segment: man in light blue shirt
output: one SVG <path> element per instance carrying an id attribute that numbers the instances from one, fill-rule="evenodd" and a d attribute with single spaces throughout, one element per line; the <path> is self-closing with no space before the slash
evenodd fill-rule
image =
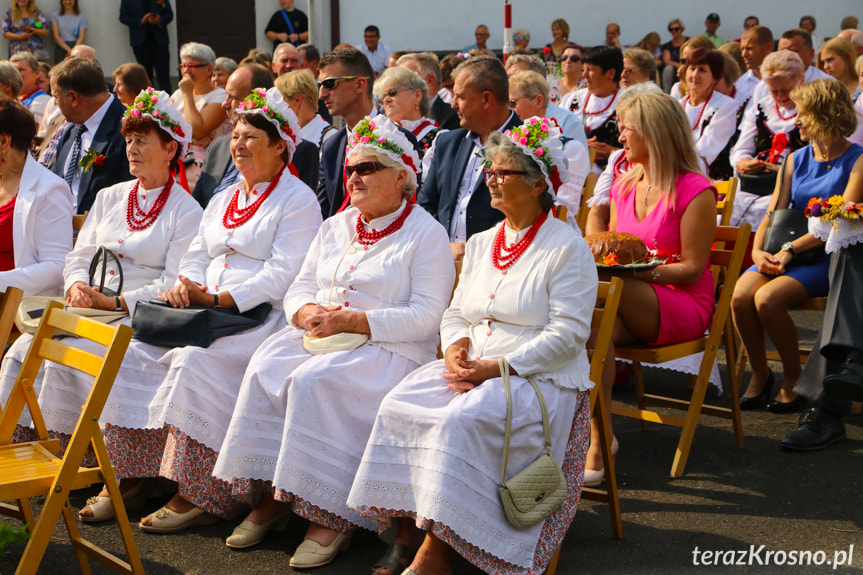
<path id="1" fill-rule="evenodd" d="M 366 55 L 377 77 L 386 69 L 392 50 L 392 49 L 380 41 L 380 31 L 378 27 L 374 25 L 368 25 L 364 31 L 364 43 L 357 46 L 358 49 Z"/>

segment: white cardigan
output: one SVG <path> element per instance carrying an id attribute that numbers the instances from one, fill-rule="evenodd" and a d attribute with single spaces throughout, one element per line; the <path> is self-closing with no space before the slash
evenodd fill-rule
<path id="1" fill-rule="evenodd" d="M 12 286 L 22 289 L 26 295 L 57 296 L 62 295 L 63 279 L 62 274 L 66 255 L 72 248 L 72 217 L 74 210 L 74 199 L 66 182 L 38 163 L 28 154 L 20 180 L 13 218 L 13 244 L 15 269 L 0 273 L 0 291 Z"/>

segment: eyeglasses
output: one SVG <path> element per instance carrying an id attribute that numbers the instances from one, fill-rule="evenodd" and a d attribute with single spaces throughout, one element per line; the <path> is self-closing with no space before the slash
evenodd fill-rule
<path id="1" fill-rule="evenodd" d="M 344 171 L 345 179 L 350 179 L 355 172 L 360 176 L 367 176 L 387 168 L 384 164 L 374 161 L 369 161 L 367 162 L 361 162 L 354 165 L 345 165 Z"/>
<path id="2" fill-rule="evenodd" d="M 518 35 L 513 37 L 513 40 L 517 41 L 521 41 L 526 40 L 526 37 L 524 36 Z"/>
<path id="3" fill-rule="evenodd" d="M 316 83 L 319 89 L 322 87 L 328 91 L 334 90 L 338 85 L 340 81 L 345 80 L 351 80 L 355 79 L 366 78 L 359 76 L 346 76 L 342 77 L 332 77 Z"/>
<path id="4" fill-rule="evenodd" d="M 409 91 L 412 89 L 405 87 L 394 87 L 383 93 L 383 97 L 395 98 L 400 91 Z"/>
<path id="5" fill-rule="evenodd" d="M 525 171 L 500 169 L 494 170 L 485 167 L 482 171 L 484 180 L 489 184 L 500 185 L 504 183 L 506 176 L 511 175 L 524 175 L 529 173 Z"/>
<path id="6" fill-rule="evenodd" d="M 622 70 L 622 74 L 630 75 L 633 74 L 640 72 L 640 70 L 636 68 L 625 68 Z"/>
<path id="7" fill-rule="evenodd" d="M 673 33 L 674 32 L 681 31 L 682 29 L 682 28 L 678 26 L 673 26 L 675 27 L 670 27 L 669 26 L 668 31 Z"/>
<path id="8" fill-rule="evenodd" d="M 182 64 L 178 65 L 178 70 L 182 71 L 187 70 L 192 70 L 200 68 L 205 67 L 208 65 L 206 64 Z"/>
<path id="9" fill-rule="evenodd" d="M 562 62 L 571 61 L 575 63 L 581 61 L 581 56 L 573 54 L 571 55 L 564 55 L 560 57 L 560 61 Z"/>

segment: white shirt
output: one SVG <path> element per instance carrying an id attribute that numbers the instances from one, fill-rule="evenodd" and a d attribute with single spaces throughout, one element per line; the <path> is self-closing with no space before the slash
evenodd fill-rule
<path id="1" fill-rule="evenodd" d="M 301 128 L 301 134 L 302 138 L 314 144 L 320 149 L 322 143 L 334 135 L 339 130 L 333 129 L 328 130 L 321 138 L 322 134 L 326 128 L 332 126 L 321 116 L 317 114 L 314 118 Z"/>
<path id="2" fill-rule="evenodd" d="M 470 358 L 495 359 L 504 356 L 520 376 L 536 375 L 566 389 L 588 390 L 594 386 L 589 379 L 589 363 L 585 346 L 589 335 L 598 281 L 595 263 L 585 240 L 568 225 L 549 216 L 523 254 L 503 273 L 492 264 L 492 248 L 499 225 L 471 237 L 467 245 L 460 281 L 441 323 L 442 350 L 463 337 L 470 338 Z M 508 246 L 526 233 L 526 229 L 519 234 L 507 227 L 505 241 Z"/>
<path id="3" fill-rule="evenodd" d="M 364 311 L 371 330 L 370 340 L 376 345 L 420 364 L 435 360 L 440 319 L 449 302 L 455 274 L 449 242 L 444 230 L 434 218 L 419 206 L 415 205 L 400 229 L 365 249 L 356 239 L 356 224 L 360 211 L 352 207 L 326 220 L 312 242 L 299 274 L 284 297 L 284 309 L 288 319 L 305 304 L 340 305 L 349 310 Z M 407 204 L 403 201 L 399 209 L 392 213 L 364 224 L 365 229 L 382 230 L 399 217 Z"/>
<path id="4" fill-rule="evenodd" d="M 563 135 L 564 136 L 582 144 L 586 149 L 587 141 L 585 131 L 580 120 L 576 115 L 565 108 L 560 107 L 550 103 L 547 108 L 546 113 L 546 117 L 553 118 L 557 121 Z"/>
<path id="5" fill-rule="evenodd" d="M 566 110 L 572 110 L 573 100 L 577 101 L 577 109 L 571 111 L 586 130 L 595 130 L 604 124 L 611 115 L 615 113 L 616 109 L 616 103 L 620 90 L 615 91 L 613 94 L 601 98 L 590 94 L 588 88 L 584 88 L 564 95 L 560 107 Z M 587 114 L 585 114 L 585 102 L 587 102 Z"/>
<path id="6" fill-rule="evenodd" d="M 736 114 L 738 105 L 736 101 L 714 90 L 709 100 L 701 105 L 693 107 L 689 102 L 689 94 L 681 100 L 691 128 L 698 122 L 692 132 L 696 150 L 699 156 L 703 157 L 708 165 L 712 164 L 728 143 L 736 131 Z M 704 125 L 709 119 L 709 124 L 705 127 Z"/>
<path id="7" fill-rule="evenodd" d="M 863 145 L 863 97 L 859 97 L 854 106 L 857 117 L 858 123 L 856 131 L 848 138 L 851 142 Z"/>
<path id="8" fill-rule="evenodd" d="M 82 124 L 87 127 L 86 131 L 82 134 L 79 160 L 84 157 L 85 153 L 90 149 L 94 136 L 113 101 L 115 95 L 109 95 L 103 105 Z M 71 187 L 75 200 L 77 206 L 78 191 L 81 177 L 81 169 L 79 165 L 75 170 L 72 181 Z M 70 148 L 70 153 L 67 157 L 64 166 L 63 174 L 65 174 L 72 160 L 71 147 Z M 79 124 L 73 124 L 70 129 L 70 138 L 74 140 L 76 130 L 78 129 Z"/>
<path id="9" fill-rule="evenodd" d="M 379 41 L 376 49 L 373 53 L 363 41 L 357 45 L 357 49 L 364 53 L 368 59 L 374 71 L 378 74 L 382 73 L 387 67 L 392 50 L 389 46 Z"/>
<path id="10" fill-rule="evenodd" d="M 461 180 L 459 188 L 459 193 L 454 214 L 450 226 L 450 240 L 455 243 L 462 243 L 467 241 L 467 208 L 481 175 L 484 160 L 482 154 L 486 146 L 481 144 L 479 136 L 471 131 L 465 135 L 465 139 L 473 142 L 473 149 Z M 509 117 L 496 131 L 503 133 L 513 116 L 512 111 Z"/>
<path id="11" fill-rule="evenodd" d="M 254 203 L 269 186 L 270 181 L 256 185 L 250 198 L 246 200 L 245 183 L 241 182 L 214 196 L 204 212 L 198 232 L 181 262 L 179 273 L 200 284 L 208 286 L 209 293 L 229 291 L 240 312 L 247 311 L 262 303 L 272 303 L 275 308 L 279 308 L 283 297 L 299 270 L 308 247 L 322 222 L 320 207 L 313 191 L 285 169 L 278 184 L 249 220 L 236 228 L 227 229 L 222 222 L 229 203 L 239 189 L 237 208 L 243 209 Z"/>
<path id="12" fill-rule="evenodd" d="M 741 97 L 742 95 L 746 95 L 746 97 L 751 97 L 760 80 L 751 69 L 740 76 L 735 83 L 736 92 L 735 99 L 742 102 L 746 99 Z"/>
<path id="13" fill-rule="evenodd" d="M 625 150 L 622 149 L 612 152 L 605 168 L 599 176 L 595 185 L 592 198 L 587 201 L 588 208 L 598 205 L 610 206 L 610 191 L 615 179 L 618 175 L 615 170 L 623 170 L 623 174 L 631 168 L 625 158 Z"/>
<path id="14" fill-rule="evenodd" d="M 575 218 L 579 211 L 585 181 L 591 169 L 588 150 L 587 146 L 575 140 L 570 140 L 565 143 L 563 152 L 567 162 L 567 169 L 570 179 L 556 191 L 556 202 L 567 207 L 567 221 L 574 229 L 579 230 Z"/>
<path id="15" fill-rule="evenodd" d="M 89 285 L 89 269 L 91 260 L 98 247 L 105 246 L 116 254 L 123 270 L 124 282 L 123 293 L 130 315 L 134 315 L 135 308 L 138 301 L 151 299 L 170 289 L 177 280 L 179 265 L 198 229 L 202 214 L 201 206 L 176 182 L 156 221 L 144 230 L 132 231 L 127 222 L 128 197 L 138 180 L 131 180 L 103 189 L 96 197 L 87 219 L 79 233 L 75 247 L 67 256 L 64 274 L 66 290 L 79 281 Z M 144 212 L 150 212 L 163 188 L 147 190 L 139 185 L 137 197 L 139 205 Z M 117 290 L 119 280 L 115 263 L 109 259 L 105 286 Z M 94 284 L 98 285 L 101 278 L 101 267 L 96 272 Z"/>

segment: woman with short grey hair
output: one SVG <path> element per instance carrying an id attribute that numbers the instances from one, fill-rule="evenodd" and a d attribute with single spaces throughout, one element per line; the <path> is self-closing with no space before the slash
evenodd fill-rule
<path id="1" fill-rule="evenodd" d="M 213 67 L 216 59 L 214 51 L 207 45 L 195 42 L 190 42 L 183 45 L 180 51 L 181 61 L 179 68 L 182 77 L 175 92 L 171 96 L 173 103 L 180 109 L 192 128 L 192 143 L 185 163 L 185 171 L 189 189 L 194 188 L 200 173 L 207 147 L 215 138 L 229 133 L 231 129 L 221 105 L 225 98 L 225 89 L 215 86 L 212 81 Z"/>
<path id="2" fill-rule="evenodd" d="M 23 80 L 20 74 L 13 64 L 6 59 L 0 62 L 0 93 L 16 101 L 17 100 L 23 85 Z"/>
<path id="3" fill-rule="evenodd" d="M 233 59 L 226 57 L 216 58 L 211 79 L 212 82 L 216 87 L 224 89 L 228 78 L 237 68 L 238 64 Z"/>

